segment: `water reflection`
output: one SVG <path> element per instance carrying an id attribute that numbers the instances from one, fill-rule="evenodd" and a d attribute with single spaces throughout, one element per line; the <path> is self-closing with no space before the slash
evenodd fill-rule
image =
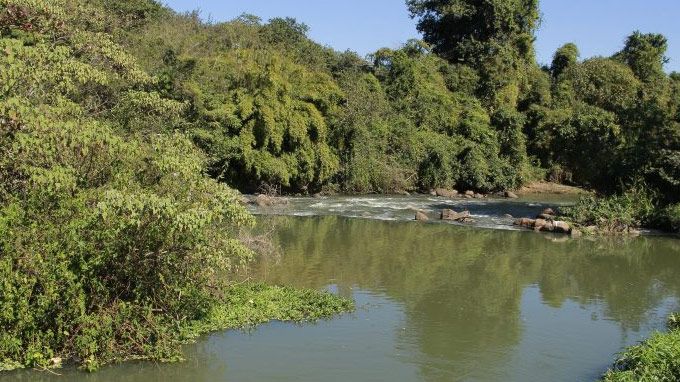
<path id="1" fill-rule="evenodd" d="M 229 331 L 209 335 L 187 349 L 189 361 L 179 364 L 125 363 L 88 376 L 65 369 L 66 380 L 109 381 L 442 381 L 537 381 L 592 381 L 605 370 L 621 347 L 646 337 L 651 330 L 662 328 L 667 314 L 678 307 L 680 287 L 680 239 L 663 237 L 576 239 L 519 231 L 500 231 L 440 224 L 426 224 L 326 216 L 318 217 L 261 217 L 277 220 L 276 238 L 285 256 L 259 262 L 248 275 L 275 283 L 311 288 L 331 288 L 334 292 L 354 298 L 360 307 L 356 313 L 313 325 L 270 324 L 248 333 Z M 51 375 L 25 372 L 2 376 L 0 380 L 39 381 L 65 380 Z"/>
<path id="2" fill-rule="evenodd" d="M 528 308 L 521 303 L 528 287 L 535 298 L 525 304 L 542 305 L 572 319 L 559 323 L 532 321 L 531 330 L 555 334 L 546 340 L 549 346 L 560 346 L 568 336 L 579 336 L 578 330 L 583 330 L 582 320 L 601 322 L 602 334 L 592 333 L 584 341 L 603 341 L 614 346 L 603 346 L 598 363 L 604 367 L 609 363 L 620 342 L 633 342 L 640 337 L 637 333 L 661 326 L 680 291 L 680 241 L 673 238 L 611 238 L 567 240 L 559 236 L 411 223 L 381 222 L 333 217 L 280 218 L 279 240 L 284 246 L 285 258 L 278 264 L 263 262 L 255 272 L 272 282 L 316 288 L 324 286 L 331 280 L 347 293 L 355 285 L 361 289 L 379 291 L 404 304 L 408 329 L 397 333 L 409 333 L 406 342 L 417 342 L 425 358 L 422 374 L 432 380 L 479 380 L 508 375 L 508 363 L 516 357 L 516 349 L 525 336 Z M 613 322 L 623 334 L 614 338 L 604 327 Z M 573 345 L 567 352 L 577 357 L 581 347 L 591 346 L 586 342 Z M 577 359 L 572 364 L 589 362 Z M 572 375 L 579 375 L 577 370 L 571 370 Z M 532 375 L 524 370 L 522 376 Z"/>

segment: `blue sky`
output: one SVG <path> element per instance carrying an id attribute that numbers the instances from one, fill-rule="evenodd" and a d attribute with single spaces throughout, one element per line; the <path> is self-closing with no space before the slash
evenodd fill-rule
<path id="1" fill-rule="evenodd" d="M 165 0 L 168 5 L 178 11 L 200 10 L 203 17 L 218 21 L 227 21 L 245 12 L 259 16 L 265 21 L 273 17 L 293 17 L 310 26 L 310 37 L 316 41 L 339 50 L 351 49 L 363 56 L 382 47 L 395 48 L 410 38 L 419 38 L 414 20 L 409 19 L 404 0 L 345 0 L 341 1 L 299 0 L 205 0 L 201 1 Z M 539 62 L 548 64 L 555 50 L 565 42 L 576 42 L 583 58 L 599 55 L 609 55 L 622 48 L 625 37 L 635 30 L 664 34 L 669 40 L 669 50 L 667 54 L 672 61 L 665 68 L 669 71 L 680 71 L 680 0 L 541 0 L 541 11 L 543 15 L 543 22 L 537 34 L 536 49 Z"/>

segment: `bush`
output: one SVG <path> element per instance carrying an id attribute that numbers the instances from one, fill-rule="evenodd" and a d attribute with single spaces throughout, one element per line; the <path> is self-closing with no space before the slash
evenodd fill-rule
<path id="1" fill-rule="evenodd" d="M 309 320 L 351 308 L 350 301 L 314 292 L 253 285 L 250 290 L 230 286 L 229 272 L 245 264 L 254 254 L 236 239 L 238 231 L 253 225 L 254 219 L 239 202 L 241 194 L 205 175 L 206 159 L 185 134 L 170 130 L 180 124 L 184 105 L 150 90 L 159 81 L 145 72 L 107 35 L 80 29 L 57 0 L 1 0 L 0 11 L 0 151 L 0 370 L 29 366 L 47 367 L 57 358 L 71 361 L 91 371 L 103 363 L 131 359 L 179 360 L 181 343 L 203 331 L 233 325 L 246 325 L 270 319 Z M 243 309 L 252 301 L 263 304 L 256 309 Z M 245 303 L 240 296 L 251 296 Z"/>
<path id="2" fill-rule="evenodd" d="M 576 205 L 560 208 L 560 213 L 570 220 L 584 226 L 596 226 L 602 231 L 608 233 L 627 232 L 629 228 L 638 228 L 652 224 L 656 210 L 656 206 L 653 194 L 643 186 L 639 185 L 624 193 L 607 197 L 599 196 L 590 196 L 582 197 Z"/>
<path id="3" fill-rule="evenodd" d="M 678 330 L 678 315 L 672 315 L 669 321 L 669 334 L 656 333 L 649 339 L 636 346 L 629 347 L 615 363 L 614 369 L 610 371 L 601 379 L 605 382 L 627 382 L 650 381 L 680 381 L 680 330 Z"/>

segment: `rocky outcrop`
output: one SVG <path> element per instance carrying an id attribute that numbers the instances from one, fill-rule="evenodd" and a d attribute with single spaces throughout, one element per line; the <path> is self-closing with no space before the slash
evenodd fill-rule
<path id="1" fill-rule="evenodd" d="M 533 230 L 537 232 L 549 232 L 565 234 L 570 234 L 577 231 L 573 229 L 569 223 L 562 221 L 555 221 L 553 215 L 553 219 L 546 219 L 540 218 L 534 219 L 522 218 L 515 221 L 514 225 L 528 228 Z M 580 234 L 580 232 L 576 232 L 575 236 Z"/>

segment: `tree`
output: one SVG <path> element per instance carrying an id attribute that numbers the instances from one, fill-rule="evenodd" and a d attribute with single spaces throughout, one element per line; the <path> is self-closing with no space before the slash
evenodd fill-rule
<path id="1" fill-rule="evenodd" d="M 663 71 L 663 66 L 670 60 L 665 55 L 668 45 L 667 38 L 660 34 L 644 34 L 639 31 L 637 31 L 627 38 L 624 49 L 615 55 L 615 57 L 628 65 L 633 71 L 638 78 L 645 82 L 651 81 L 660 77 L 667 77 Z"/>
<path id="2" fill-rule="evenodd" d="M 425 41 L 433 47 L 435 51 L 453 63 L 476 63 L 487 56 L 494 56 L 502 45 L 509 44 L 519 51 L 523 50 L 522 39 L 526 37 L 532 37 L 539 20 L 538 0 L 406 0 L 412 18 L 419 18 L 418 30 L 423 33 Z M 524 58 L 530 57 L 527 51 L 522 51 Z"/>
<path id="3" fill-rule="evenodd" d="M 558 49 L 554 54 L 552 64 L 550 68 L 550 72 L 553 78 L 557 78 L 568 69 L 575 66 L 577 62 L 580 55 L 578 48 L 574 43 L 567 43 Z"/>

